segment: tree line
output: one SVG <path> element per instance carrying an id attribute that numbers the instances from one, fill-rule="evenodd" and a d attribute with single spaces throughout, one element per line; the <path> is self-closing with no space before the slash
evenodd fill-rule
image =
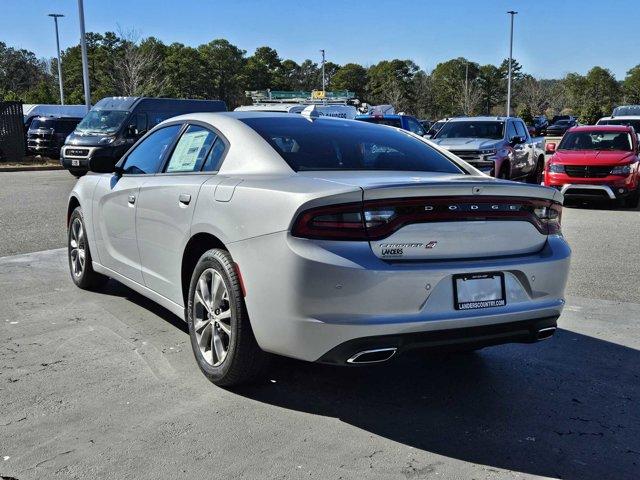
<path id="1" fill-rule="evenodd" d="M 135 95 L 224 100 L 230 109 L 252 102 L 244 93 L 249 90 L 310 90 L 322 88 L 322 72 L 319 63 L 309 59 L 299 63 L 290 59 L 282 59 L 276 50 L 267 46 L 259 47 L 251 54 L 222 38 L 194 47 L 178 43 L 166 44 L 154 37 L 141 38 L 134 32 L 86 33 L 92 103 L 106 96 Z M 504 60 L 498 65 L 482 65 L 462 57 L 440 63 L 429 73 L 409 59 L 384 60 L 369 66 L 352 63 L 341 65 L 328 61 L 325 65 L 325 77 L 328 90 L 351 90 L 361 101 L 373 104 L 392 104 L 399 111 L 410 113 L 420 118 L 436 119 L 455 115 L 504 115 L 506 106 L 508 60 Z M 624 80 L 618 81 L 608 69 L 596 65 L 584 75 L 572 72 L 559 79 L 540 79 L 524 72 L 519 62 L 513 61 L 513 112 L 530 121 L 533 115 L 575 114 L 584 123 L 594 123 L 599 117 L 609 114 L 614 106 L 621 104 L 640 104 L 640 65 L 630 68 Z M 39 59 L 33 52 L 8 46 L 0 41 L 0 98 L 28 103 L 58 103 L 57 59 Z M 75 45 L 61 52 L 65 99 L 67 104 L 84 104 L 80 45 Z"/>

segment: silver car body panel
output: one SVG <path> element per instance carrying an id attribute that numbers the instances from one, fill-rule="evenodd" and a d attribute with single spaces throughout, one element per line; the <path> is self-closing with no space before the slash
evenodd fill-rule
<path id="1" fill-rule="evenodd" d="M 437 226 L 407 225 L 383 241 L 393 243 L 439 242 L 433 251 L 404 259 L 381 258 L 374 242 L 313 240 L 294 237 L 290 232 L 295 217 L 306 208 L 374 199 L 418 197 L 495 196 L 525 197 L 562 201 L 561 193 L 553 189 L 498 180 L 482 175 L 456 175 L 421 172 L 294 172 L 265 140 L 237 118 L 269 114 L 238 112 L 187 115 L 168 122 L 195 120 L 214 126 L 230 144 L 219 173 L 134 175 L 90 174 L 78 180 L 70 195 L 82 205 L 95 270 L 113 277 L 184 319 L 183 287 L 181 281 L 182 258 L 189 240 L 200 233 L 212 235 L 225 245 L 240 269 L 247 292 L 245 300 L 256 339 L 264 350 L 313 362 L 342 342 L 361 337 L 437 330 L 558 316 L 562 310 L 571 250 L 561 236 L 543 236 L 527 222 L 444 222 Z M 455 311 L 452 301 L 452 275 L 488 271 L 504 272 L 507 306 L 479 310 Z M 187 206 L 179 202 L 183 193 L 192 196 Z M 128 203 L 131 194 L 136 196 L 134 204 Z"/>

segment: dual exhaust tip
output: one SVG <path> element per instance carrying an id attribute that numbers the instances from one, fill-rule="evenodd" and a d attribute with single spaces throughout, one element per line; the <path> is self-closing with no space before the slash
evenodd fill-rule
<path id="1" fill-rule="evenodd" d="M 388 347 L 386 348 L 382 348 L 362 351 L 358 352 L 346 360 L 348 364 L 370 364 L 386 362 L 392 358 L 397 352 L 397 347 Z M 535 334 L 535 340 L 540 341 L 551 338 L 555 333 L 558 327 L 546 327 L 538 330 Z"/>

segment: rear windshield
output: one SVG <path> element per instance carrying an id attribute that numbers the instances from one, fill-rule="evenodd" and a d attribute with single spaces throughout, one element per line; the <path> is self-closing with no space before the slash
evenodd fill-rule
<path id="1" fill-rule="evenodd" d="M 439 139 L 454 138 L 478 138 L 499 140 L 504 138 L 504 128 L 505 122 L 501 121 L 449 121 L 438 131 L 435 138 Z"/>
<path id="2" fill-rule="evenodd" d="M 371 117 L 370 117 L 365 118 L 359 118 L 356 120 L 372 123 L 391 126 L 399 128 L 402 128 L 401 120 L 398 118 Z"/>
<path id="3" fill-rule="evenodd" d="M 325 118 L 310 120 L 302 116 L 275 118 L 270 116 L 262 118 L 248 118 L 240 120 L 253 129 L 269 143 L 295 171 L 331 170 L 364 170 L 419 171 L 453 173 L 465 173 L 445 156 L 422 141 L 413 137 L 408 133 L 363 122 Z"/>
<path id="4" fill-rule="evenodd" d="M 558 148 L 562 150 L 605 150 L 628 151 L 632 151 L 632 144 L 630 135 L 626 132 L 582 131 L 580 132 L 569 132 L 565 134 Z"/>

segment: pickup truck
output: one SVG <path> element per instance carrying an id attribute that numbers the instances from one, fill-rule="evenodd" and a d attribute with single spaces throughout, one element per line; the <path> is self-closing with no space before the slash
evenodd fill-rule
<path id="1" fill-rule="evenodd" d="M 498 178 L 522 180 L 538 184 L 542 183 L 545 162 L 544 139 L 531 137 L 522 119 L 515 117 L 460 117 L 451 119 L 432 137 L 431 141 L 448 150 L 484 173 Z"/>

